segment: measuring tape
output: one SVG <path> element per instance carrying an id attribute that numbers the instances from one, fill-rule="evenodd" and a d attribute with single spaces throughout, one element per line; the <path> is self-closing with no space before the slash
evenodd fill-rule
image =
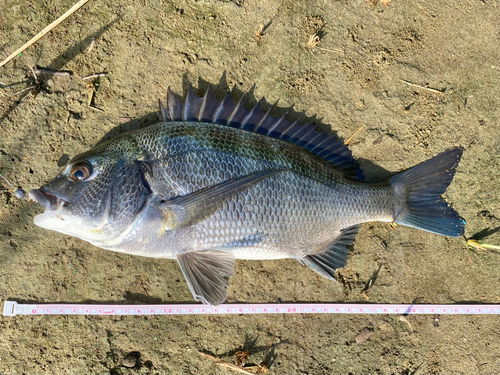
<path id="1" fill-rule="evenodd" d="M 243 314 L 272 314 L 279 313 L 283 314 L 306 313 L 331 314 L 438 314 L 461 315 L 469 314 L 492 315 L 500 314 L 500 305 L 471 305 L 462 304 L 452 305 L 417 304 L 347 304 L 301 303 L 249 304 L 230 304 L 215 306 L 196 304 L 131 305 L 117 305 L 69 304 L 19 304 L 14 301 L 6 301 L 4 305 L 3 316 L 30 315 L 188 315 Z"/>

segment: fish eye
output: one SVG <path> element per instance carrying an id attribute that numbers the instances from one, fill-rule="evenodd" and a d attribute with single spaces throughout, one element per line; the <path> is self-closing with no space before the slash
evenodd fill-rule
<path id="1" fill-rule="evenodd" d="M 71 179 L 75 181 L 83 181 L 87 179 L 92 173 L 92 166 L 90 163 L 86 162 L 81 162 L 74 165 L 73 166 L 71 170 L 70 175 Z"/>

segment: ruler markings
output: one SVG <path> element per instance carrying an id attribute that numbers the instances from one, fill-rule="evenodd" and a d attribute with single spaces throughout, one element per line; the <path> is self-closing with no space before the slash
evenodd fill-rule
<path id="1" fill-rule="evenodd" d="M 462 315 L 466 314 L 495 315 L 500 314 L 500 305 L 487 304 L 481 305 L 454 304 L 446 305 L 424 304 L 348 304 L 304 303 L 250 304 L 230 304 L 215 306 L 196 304 L 131 305 L 117 305 L 61 304 L 20 304 L 14 301 L 4 301 L 3 316 L 28 315 L 199 315 L 232 314 L 294 314 L 298 313 L 335 314 L 398 314 L 402 315 L 419 314 L 435 314 Z"/>

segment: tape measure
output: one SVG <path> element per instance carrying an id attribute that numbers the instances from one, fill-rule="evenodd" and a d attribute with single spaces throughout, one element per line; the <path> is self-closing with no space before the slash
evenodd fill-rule
<path id="1" fill-rule="evenodd" d="M 14 301 L 6 301 L 4 305 L 3 316 L 30 315 L 189 315 L 244 314 L 327 314 L 395 314 L 408 315 L 412 314 L 483 315 L 500 315 L 500 305 L 488 304 L 452 304 L 448 305 L 432 304 L 340 304 L 318 303 L 288 303 L 254 304 L 226 304 L 218 306 L 214 306 L 199 304 L 171 304 L 149 305 L 71 304 L 20 304 Z"/>

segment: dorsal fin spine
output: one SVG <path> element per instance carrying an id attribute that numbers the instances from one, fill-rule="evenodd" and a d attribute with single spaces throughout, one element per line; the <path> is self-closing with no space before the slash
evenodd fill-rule
<path id="1" fill-rule="evenodd" d="M 296 143 L 299 143 L 301 141 L 308 135 L 312 133 L 316 133 L 316 131 L 317 125 L 313 126 L 309 126 L 309 130 L 308 128 L 305 133 L 298 139 L 294 142 Z M 313 139 L 316 138 L 315 136 Z"/>
<path id="2" fill-rule="evenodd" d="M 308 126 L 310 126 L 310 122 L 306 123 L 308 124 L 303 125 L 299 125 L 298 128 L 290 137 L 291 138 L 295 137 L 296 134 Z M 293 123 L 295 124 L 298 122 L 296 121 Z"/>
<path id="3" fill-rule="evenodd" d="M 168 87 L 167 92 L 167 105 L 170 117 L 172 121 L 180 120 L 181 118 L 183 104 L 180 100 L 176 98 L 170 88 L 171 87 Z"/>
<path id="4" fill-rule="evenodd" d="M 262 118 L 254 127 L 251 131 L 254 131 L 259 128 L 262 124 L 267 118 L 268 117 L 270 112 L 274 107 L 274 105 L 272 105 L 266 112 Z"/>
<path id="5" fill-rule="evenodd" d="M 317 133 L 316 136 L 309 141 L 308 144 L 313 144 L 314 140 L 315 140 L 320 136 L 323 134 L 321 133 L 316 132 L 316 130 L 317 126 L 316 125 L 313 129 L 313 131 Z M 298 142 L 306 135 L 310 133 L 307 133 L 296 142 Z"/>
<path id="6" fill-rule="evenodd" d="M 246 96 L 246 94 L 243 94 L 238 103 L 235 107 L 231 114 L 229 116 L 227 122 L 228 126 L 232 121 L 235 115 L 241 107 L 242 106 L 244 106 L 244 100 Z M 238 127 L 241 127 L 241 123 L 240 126 Z"/>
<path id="7" fill-rule="evenodd" d="M 322 132 L 321 134 L 320 132 L 318 136 L 322 136 L 326 135 L 325 139 L 318 144 L 313 147 L 310 151 L 313 152 L 318 148 L 322 146 L 324 143 L 328 141 L 328 136 L 326 132 Z"/>
<path id="8" fill-rule="evenodd" d="M 192 95 L 191 86 L 190 84 L 188 90 L 184 104 L 182 110 L 182 121 L 187 121 L 188 119 L 187 114 L 189 110 L 190 102 L 190 96 Z"/>
<path id="9" fill-rule="evenodd" d="M 285 119 L 286 113 L 282 116 L 282 117 L 277 120 L 269 129 L 266 134 L 266 135 L 270 135 L 272 131 L 274 131 L 277 126 Z"/>
<path id="10" fill-rule="evenodd" d="M 160 121 L 164 122 L 168 121 L 169 114 L 167 108 L 165 108 L 163 104 L 159 98 L 158 103 L 159 101 L 159 107 L 160 111 L 159 115 L 160 117 Z"/>
<path id="11" fill-rule="evenodd" d="M 279 138 L 282 139 L 283 139 L 283 136 L 287 135 L 287 132 L 295 126 L 297 125 L 297 121 L 294 121 L 287 129 L 283 131 Z M 287 140 L 288 139 L 292 137 L 288 135 L 288 136 Z"/>
<path id="12" fill-rule="evenodd" d="M 212 122 L 217 123 L 217 121 L 219 117 L 219 115 L 223 108 L 224 103 L 229 95 L 229 93 L 226 93 L 226 95 L 224 99 L 220 102 L 218 106 L 214 112 L 212 119 Z"/>
<path id="13" fill-rule="evenodd" d="M 244 128 L 246 124 L 247 124 L 249 120 L 253 115 L 256 108 L 258 107 L 259 103 L 256 103 L 248 112 L 244 118 L 242 119 L 240 128 Z"/>
<path id="14" fill-rule="evenodd" d="M 211 86 L 209 84 L 209 86 L 204 95 L 201 103 L 200 108 L 197 115 L 197 121 L 202 121 L 202 116 L 204 111 L 208 96 Z"/>

